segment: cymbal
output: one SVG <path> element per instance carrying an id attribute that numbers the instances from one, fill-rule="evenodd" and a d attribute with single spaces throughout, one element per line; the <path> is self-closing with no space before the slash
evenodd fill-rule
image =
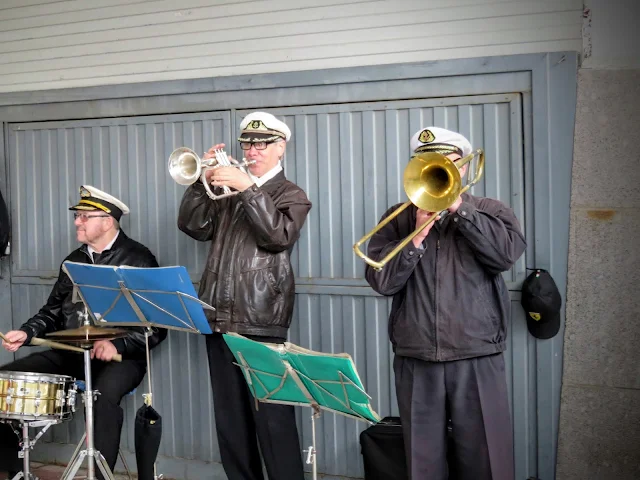
<path id="1" fill-rule="evenodd" d="M 63 330 L 46 334 L 48 338 L 61 341 L 62 342 L 82 342 L 104 340 L 108 340 L 122 337 L 126 335 L 128 331 L 120 328 L 98 327 L 91 325 L 87 325 L 78 328 Z"/>

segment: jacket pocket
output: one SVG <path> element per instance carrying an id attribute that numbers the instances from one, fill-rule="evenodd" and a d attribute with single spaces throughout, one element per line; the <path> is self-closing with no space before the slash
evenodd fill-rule
<path id="1" fill-rule="evenodd" d="M 257 326 L 288 326 L 288 320 L 285 307 L 287 303 L 286 298 L 289 294 L 288 285 L 293 282 L 285 265 L 267 262 L 271 264 L 260 268 L 256 268 L 243 272 L 236 281 L 237 296 L 236 305 L 239 314 L 237 321 Z"/>
<path id="2" fill-rule="evenodd" d="M 394 333 L 394 329 L 399 319 L 403 312 L 406 305 L 406 292 L 405 292 L 399 306 L 391 315 L 389 321 L 388 329 L 388 333 L 390 340 L 393 345 L 397 345 L 397 341 Z"/>
<path id="3" fill-rule="evenodd" d="M 217 309 L 215 298 L 216 298 L 216 289 L 218 281 L 218 273 L 220 258 L 213 255 L 209 255 L 205 266 L 205 270 L 201 278 L 199 290 L 199 299 Z M 215 316 L 215 314 L 209 313 L 209 310 L 205 310 L 206 314 Z"/>
<path id="4" fill-rule="evenodd" d="M 218 275 L 210 270 L 205 270 L 201 278 L 199 292 L 198 292 L 200 300 L 215 308 L 217 308 L 215 300 L 215 294 L 216 288 L 218 281 Z M 205 314 L 210 315 L 215 315 L 215 313 L 208 313 L 211 311 L 209 309 L 205 309 Z"/>

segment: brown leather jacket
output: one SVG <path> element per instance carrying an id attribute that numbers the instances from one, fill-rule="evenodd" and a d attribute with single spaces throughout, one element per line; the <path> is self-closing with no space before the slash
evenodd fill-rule
<path id="1" fill-rule="evenodd" d="M 291 322 L 295 297 L 295 283 L 290 261 L 290 251 L 298 239 L 311 205 L 304 191 L 284 177 L 284 172 L 280 173 L 260 187 L 254 185 L 238 195 L 214 201 L 207 196 L 201 182 L 197 182 L 188 188 L 183 197 L 178 216 L 178 228 L 196 240 L 212 241 L 199 289 L 199 298 L 214 307 L 215 311 L 205 310 L 212 330 L 219 333 L 234 332 L 242 334 L 285 338 Z"/>

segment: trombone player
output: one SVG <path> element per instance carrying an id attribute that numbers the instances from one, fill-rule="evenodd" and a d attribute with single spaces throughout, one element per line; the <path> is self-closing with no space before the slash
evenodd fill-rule
<path id="1" fill-rule="evenodd" d="M 462 193 L 442 213 L 424 211 L 412 204 L 372 236 L 368 248 L 368 256 L 375 261 L 383 258 L 420 225 L 433 220 L 381 269 L 366 265 L 366 280 L 376 292 L 393 298 L 389 322 L 389 333 L 395 355 L 393 364 L 409 474 L 411 479 L 514 480 L 512 432 L 503 354 L 510 311 L 509 294 L 501 274 L 509 269 L 524 252 L 526 245 L 519 223 L 512 210 L 500 201 Z M 434 151 L 454 161 L 471 154 L 471 143 L 459 133 L 436 127 L 428 127 L 415 132 L 409 144 L 414 155 Z M 449 419 L 452 427 L 452 442 L 447 441 Z M 469 163 L 459 167 L 463 179 Z M 398 206 L 387 210 L 382 219 L 388 217 Z M 447 444 L 455 446 L 452 452 L 447 452 Z"/>
<path id="2" fill-rule="evenodd" d="M 249 164 L 247 173 L 231 165 L 204 170 L 205 182 L 211 183 L 216 190 L 229 186 L 238 194 L 217 199 L 207 194 L 204 182 L 195 182 L 186 190 L 179 209 L 178 228 L 196 240 L 211 241 L 208 257 L 200 284 L 199 297 L 217 310 L 205 312 L 214 334 L 206 335 L 206 341 L 219 447 L 223 466 L 229 480 L 263 480 L 261 453 L 270 480 L 303 480 L 304 473 L 293 406 L 263 403 L 258 406 L 252 397 L 243 375 L 221 334 L 233 331 L 257 341 L 284 343 L 292 319 L 295 295 L 295 284 L 289 254 L 297 239 L 312 205 L 302 189 L 285 178 L 281 161 L 291 134 L 287 125 L 269 113 L 253 112 L 241 121 L 239 142 Z M 204 155 L 204 161 L 213 158 L 225 145 L 217 144 Z"/>

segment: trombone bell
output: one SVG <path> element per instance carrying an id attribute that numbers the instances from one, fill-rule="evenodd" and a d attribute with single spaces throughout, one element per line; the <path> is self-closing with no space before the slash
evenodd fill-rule
<path id="1" fill-rule="evenodd" d="M 410 161 L 404 171 L 404 189 L 410 201 L 420 209 L 431 212 L 439 212 L 447 208 L 456 201 L 460 193 L 462 181 L 459 170 L 454 162 L 443 155 L 432 152 L 415 155 Z"/>
<path id="2" fill-rule="evenodd" d="M 408 236 L 403 240 L 380 261 L 376 261 L 368 257 L 360 250 L 360 246 L 412 204 L 422 210 L 430 212 L 442 212 L 451 206 L 461 194 L 465 192 L 479 181 L 483 173 L 484 167 L 484 153 L 482 149 L 477 149 L 469 155 L 454 161 L 439 153 L 429 152 L 418 154 L 412 157 L 404 171 L 404 188 L 409 200 L 395 210 L 368 233 L 355 243 L 353 247 L 354 253 L 379 272 L 388 261 L 400 252 L 408 243 L 438 217 L 434 214 L 429 220 L 419 226 Z M 479 157 L 474 178 L 463 187 L 460 169 L 465 165 L 473 160 L 477 156 Z"/>

